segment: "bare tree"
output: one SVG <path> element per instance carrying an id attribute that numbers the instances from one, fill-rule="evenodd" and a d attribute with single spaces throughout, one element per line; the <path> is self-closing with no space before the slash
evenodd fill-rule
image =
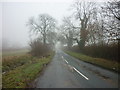
<path id="1" fill-rule="evenodd" d="M 106 7 L 106 8 L 109 13 L 106 14 L 111 17 L 112 16 L 118 20 L 120 21 L 120 1 L 118 0 L 115 0 L 107 2 Z"/>
<path id="2" fill-rule="evenodd" d="M 46 44 L 47 40 L 47 33 L 50 31 L 54 30 L 56 26 L 56 20 L 51 16 L 47 14 L 40 14 L 38 18 L 35 20 L 34 17 L 30 18 L 27 24 L 30 28 L 30 30 L 34 32 L 34 33 L 41 34 L 43 39 L 43 43 Z"/>
<path id="3" fill-rule="evenodd" d="M 52 49 L 54 49 L 54 47 L 57 41 L 57 33 L 52 31 L 49 31 L 47 34 L 47 40 Z"/>
<path id="4" fill-rule="evenodd" d="M 73 6 L 73 9 L 75 9 L 74 12 L 75 10 L 74 15 L 75 13 L 75 17 L 78 21 L 79 19 L 80 26 L 80 30 L 79 28 L 80 32 L 80 39 L 77 39 L 78 46 L 79 45 L 82 49 L 85 45 L 85 43 L 87 39 L 88 31 L 88 22 L 89 24 L 91 17 L 92 19 L 92 15 L 93 16 L 97 13 L 95 12 L 96 10 L 95 3 L 91 2 L 80 1 L 76 1 Z"/>
<path id="5" fill-rule="evenodd" d="M 108 44 L 111 40 L 111 42 L 115 42 L 115 41 L 119 40 L 120 36 L 119 38 L 120 34 L 120 1 L 118 0 L 114 0 L 107 2 L 103 7 L 102 5 L 103 14 L 105 18 L 104 21 L 104 27 L 106 31 L 106 33 L 109 33 L 106 35 L 108 39 Z"/>
<path id="6" fill-rule="evenodd" d="M 104 18 L 102 14 L 101 13 L 100 7 L 99 9 L 98 7 L 96 14 L 96 16 L 90 20 L 89 24 L 88 25 L 88 31 L 87 42 L 91 45 L 92 44 L 96 45 L 97 44 L 102 44 L 103 45 L 104 44 L 106 40 L 105 41 L 106 37 L 106 34 L 104 26 Z"/>
<path id="7" fill-rule="evenodd" d="M 68 48 L 71 48 L 73 44 L 74 39 L 76 35 L 76 31 L 75 31 L 77 27 L 76 28 L 71 19 L 71 17 L 64 17 L 63 20 L 63 24 L 59 27 L 61 27 L 62 33 L 65 37 L 66 39 Z"/>
<path id="8" fill-rule="evenodd" d="M 66 45 L 67 43 L 67 41 L 64 35 L 62 34 L 58 34 L 57 37 L 58 41 L 60 41 L 62 46 Z"/>

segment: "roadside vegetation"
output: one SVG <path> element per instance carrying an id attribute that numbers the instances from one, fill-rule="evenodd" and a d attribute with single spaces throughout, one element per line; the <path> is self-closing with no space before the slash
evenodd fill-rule
<path id="1" fill-rule="evenodd" d="M 107 59 L 111 61 L 113 61 L 120 62 L 118 56 L 119 58 L 119 51 L 118 53 L 119 47 L 118 49 L 119 45 L 118 43 L 112 43 L 108 45 L 107 44 L 99 45 L 91 45 L 85 46 L 82 50 L 78 47 L 80 46 L 77 46 L 77 45 L 70 48 L 71 49 L 65 48 L 67 49 L 74 52 L 82 53 L 89 56 L 97 58 L 102 58 Z"/>
<path id="2" fill-rule="evenodd" d="M 120 63 L 116 62 L 118 61 L 113 61 L 101 58 L 97 58 L 89 56 L 86 55 L 81 53 L 70 51 L 66 51 L 66 53 L 79 59 L 80 60 L 84 61 L 88 63 L 89 63 L 102 67 L 113 71 L 118 72 L 120 73 L 120 68 L 119 70 L 120 66 Z"/>
<path id="3" fill-rule="evenodd" d="M 27 63 L 33 58 L 32 56 L 28 54 L 25 54 L 21 56 L 16 56 L 18 55 L 14 56 L 7 56 L 2 58 L 2 72 L 4 73 L 8 72 L 13 69 L 14 69 Z"/>
<path id="4" fill-rule="evenodd" d="M 41 58 L 35 57 L 28 54 L 18 57 L 7 58 L 7 60 L 3 61 L 3 71 L 7 73 L 3 74 L 2 81 L 2 87 L 5 88 L 23 88 L 28 87 L 29 83 L 33 81 L 42 70 L 44 67 L 45 66 L 49 63 L 53 55 L 53 53 L 49 55 L 49 56 Z"/>
<path id="5" fill-rule="evenodd" d="M 30 47 L 31 47 L 30 51 L 26 53 L 24 51 L 23 55 L 20 51 L 20 54 L 12 54 L 14 55 L 10 54 L 10 56 L 8 53 L 8 56 L 4 56 L 2 59 L 2 74 L 3 72 L 2 77 L 3 75 L 2 80 L 2 87 L 5 88 L 25 88 L 29 87 L 30 83 L 35 79 L 51 60 L 54 55 L 54 51 L 50 48 L 50 45 L 44 44 L 38 39 L 36 39 L 30 42 Z"/>
<path id="6" fill-rule="evenodd" d="M 120 61 L 119 56 L 120 38 L 119 35 L 120 37 L 119 31 L 120 27 L 119 22 L 120 24 L 120 16 L 119 12 L 120 8 L 119 9 L 120 1 L 118 0 L 113 0 L 102 3 L 93 2 L 81 1 L 77 0 L 72 4 L 72 8 L 71 8 L 73 11 L 72 15 L 70 15 L 68 16 L 63 18 L 62 23 L 60 27 L 61 30 L 60 35 L 61 35 L 59 39 L 63 45 L 64 50 L 69 51 L 71 51 L 69 54 L 87 62 L 104 67 L 105 68 L 116 71 L 120 71 L 118 66 L 119 66 Z"/>
<path id="7" fill-rule="evenodd" d="M 2 70 L 3 74 L 2 81 L 2 87 L 5 88 L 24 88 L 29 87 L 29 85 L 40 73 L 47 64 L 51 61 L 53 56 L 54 56 L 54 47 L 56 40 L 55 35 L 56 37 L 56 33 L 54 32 L 53 32 L 56 26 L 55 27 L 56 23 L 55 22 L 56 20 L 49 15 L 47 14 L 43 14 L 39 15 L 39 24 L 37 24 L 37 19 L 36 21 L 32 18 L 30 18 L 27 24 L 28 27 L 29 25 L 30 30 L 34 32 L 35 35 L 38 34 L 38 37 L 33 39 L 29 42 L 30 50 L 29 52 L 25 54 L 25 52 L 19 51 L 14 52 L 13 50 L 10 52 L 4 53 L 3 58 L 3 63 Z M 35 24 L 37 25 L 34 25 Z"/>
<path id="8" fill-rule="evenodd" d="M 119 9 L 120 1 L 118 0 L 114 0 L 106 2 L 101 4 L 96 2 L 89 2 L 77 0 L 70 6 L 72 6 L 71 10 L 72 12 L 71 14 L 67 16 L 62 19 L 62 23 L 59 25 L 57 25 L 57 20 L 53 17 L 47 13 L 43 14 L 39 14 L 38 17 L 32 17 L 26 22 L 26 26 L 30 29 L 30 44 L 29 42 L 30 49 L 29 53 L 25 53 L 29 51 L 24 50 L 20 50 L 14 51 L 13 50 L 9 52 L 7 51 L 5 46 L 7 45 L 6 43 L 2 45 L 2 49 L 5 49 L 1 52 L 3 53 L 2 58 L 3 63 L 2 68 L 3 78 L 2 76 L 3 83 L 2 81 L 3 88 L 22 88 L 27 87 L 30 82 L 35 78 L 50 61 L 54 54 L 55 44 L 60 41 L 62 47 L 66 46 L 64 49 L 67 53 L 77 58 L 86 62 L 106 68 L 115 71 L 120 72 L 119 68 L 120 64 L 120 62 L 118 56 L 118 50 L 120 45 L 119 40 L 120 42 L 120 35 L 119 31 L 120 27 L 119 22 L 120 24 L 120 16 L 119 12 L 120 8 Z M 34 38 L 31 37 L 33 36 Z"/>

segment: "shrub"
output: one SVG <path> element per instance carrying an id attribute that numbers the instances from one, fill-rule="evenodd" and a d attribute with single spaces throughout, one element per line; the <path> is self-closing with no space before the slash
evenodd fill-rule
<path id="1" fill-rule="evenodd" d="M 36 40 L 34 40 L 30 42 L 31 52 L 30 53 L 34 56 L 39 56 L 39 57 L 43 56 L 47 56 L 49 54 L 50 50 L 50 46 L 46 44 L 44 44 L 38 39 Z"/>
<path id="2" fill-rule="evenodd" d="M 119 57 L 118 53 L 119 54 L 118 52 L 119 46 L 117 43 L 113 43 L 109 44 L 105 44 L 99 45 L 101 44 L 95 45 L 93 45 L 85 46 L 82 51 L 78 46 L 77 44 L 77 46 L 73 46 L 71 49 L 71 51 L 81 53 L 87 54 L 86 55 L 98 58 L 105 58 L 106 59 L 118 61 L 119 60 L 118 55 Z"/>
<path id="3" fill-rule="evenodd" d="M 107 44 L 101 45 L 96 45 L 86 46 L 84 49 L 84 53 L 91 56 L 96 57 L 98 57 L 112 60 L 118 60 L 118 44 L 114 44 L 116 43 L 108 45 Z"/>

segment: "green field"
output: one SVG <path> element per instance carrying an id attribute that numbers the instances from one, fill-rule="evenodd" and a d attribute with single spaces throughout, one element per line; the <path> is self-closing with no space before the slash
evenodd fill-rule
<path id="1" fill-rule="evenodd" d="M 27 54 L 21 52 L 17 54 L 9 54 L 9 53 L 5 55 L 2 59 L 2 72 L 3 70 L 4 74 L 2 74 L 2 87 L 5 88 L 23 88 L 28 87 L 29 83 L 31 83 L 38 75 L 42 70 L 51 60 L 54 54 L 54 53 L 49 54 L 49 56 L 40 58 L 32 56 L 33 55 Z"/>
<path id="2" fill-rule="evenodd" d="M 100 58 L 96 58 L 92 57 L 79 53 L 69 51 L 65 51 L 66 53 L 79 59 L 88 63 L 89 63 L 102 67 L 116 72 L 120 72 L 120 63 L 119 63 L 115 61 L 108 60 Z"/>

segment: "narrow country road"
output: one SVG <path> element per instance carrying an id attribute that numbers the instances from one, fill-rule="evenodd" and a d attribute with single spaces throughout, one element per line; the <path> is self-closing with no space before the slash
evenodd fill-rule
<path id="1" fill-rule="evenodd" d="M 67 54 L 60 50 L 57 50 L 55 56 L 54 56 L 52 61 L 51 62 L 46 68 L 40 77 L 36 79 L 36 88 L 118 88 L 118 74 L 104 69 L 93 65 L 88 63 L 86 63 L 75 58 Z"/>

